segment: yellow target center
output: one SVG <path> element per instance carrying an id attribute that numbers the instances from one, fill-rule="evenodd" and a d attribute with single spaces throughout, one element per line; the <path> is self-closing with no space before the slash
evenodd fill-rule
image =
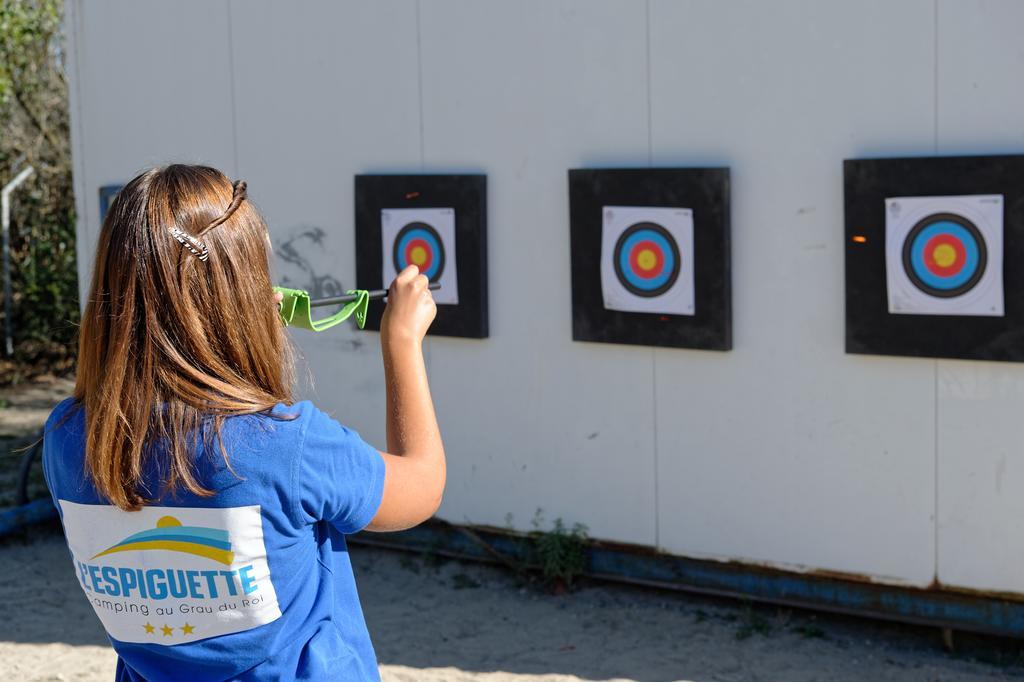
<path id="1" fill-rule="evenodd" d="M 637 263 L 641 269 L 648 271 L 654 268 L 657 263 L 657 256 L 651 249 L 643 249 L 637 256 Z"/>
<path id="2" fill-rule="evenodd" d="M 947 268 L 951 266 L 955 263 L 957 256 L 956 250 L 950 244 L 940 244 L 935 248 L 932 256 L 935 263 L 940 267 Z"/>
<path id="3" fill-rule="evenodd" d="M 410 258 L 413 264 L 420 266 L 426 263 L 428 256 L 427 251 L 424 247 L 416 246 L 410 252 Z"/>

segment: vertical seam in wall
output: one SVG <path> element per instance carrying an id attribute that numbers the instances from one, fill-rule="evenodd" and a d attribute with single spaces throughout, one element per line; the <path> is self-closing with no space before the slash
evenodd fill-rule
<path id="1" fill-rule="evenodd" d="M 653 467 L 653 478 L 654 544 L 655 548 L 660 548 L 659 458 L 658 418 L 657 371 L 657 349 L 652 347 L 651 352 L 652 384 Z M 652 88 L 651 59 L 651 0 L 646 0 L 645 7 L 646 70 L 647 108 L 648 165 L 653 167 Z"/>
<path id="2" fill-rule="evenodd" d="M 938 155 L 939 123 L 939 51 L 938 46 L 939 34 L 939 0 L 933 0 L 933 103 L 934 149 L 934 153 Z"/>
<path id="3" fill-rule="evenodd" d="M 417 79 L 417 92 L 419 123 L 419 141 L 420 173 L 425 172 L 425 142 L 423 70 L 422 42 L 421 1 L 415 0 L 416 55 Z M 431 364 L 431 341 L 428 335 L 424 340 L 423 347 L 425 368 L 429 383 Z"/>
<path id="4" fill-rule="evenodd" d="M 935 360 L 934 367 L 934 422 L 933 426 L 934 430 L 934 515 L 933 524 L 934 542 L 934 577 L 937 582 L 939 575 L 939 419 L 940 415 L 939 394 L 939 360 Z"/>
<path id="5" fill-rule="evenodd" d="M 236 180 L 241 173 L 239 162 L 238 127 L 238 119 L 237 115 L 234 58 L 233 29 L 233 20 L 231 6 L 231 0 L 226 0 L 227 10 L 228 32 L 228 47 L 229 53 L 228 57 L 230 92 L 230 101 L 231 111 L 234 173 Z"/>
<path id="6" fill-rule="evenodd" d="M 652 412 L 653 434 L 653 467 L 654 489 L 653 499 L 654 513 L 654 545 L 656 549 L 661 549 L 660 536 L 659 467 L 658 406 L 656 356 L 657 350 L 652 348 Z"/>
<path id="7" fill-rule="evenodd" d="M 647 116 L 648 138 L 648 165 L 653 165 L 653 151 L 652 80 L 651 55 L 651 0 L 646 0 L 645 22 L 646 40 L 646 76 L 647 98 Z"/>
<path id="8" fill-rule="evenodd" d="M 934 499 L 933 520 L 934 578 L 938 582 L 939 574 L 939 549 L 940 535 L 939 531 L 940 513 L 939 505 L 940 483 L 939 471 L 940 461 L 939 453 L 940 443 L 939 435 L 940 431 L 939 360 L 934 361 L 934 411 L 933 415 L 934 461 Z M 938 93 L 939 83 L 939 52 L 938 48 L 939 32 L 939 0 L 933 0 L 933 100 L 934 152 L 937 156 L 939 149 L 939 97 Z"/>
<path id="9" fill-rule="evenodd" d="M 416 34 L 417 68 L 418 102 L 419 116 L 419 134 L 420 156 L 420 169 L 422 173 L 425 169 L 425 137 L 423 83 L 423 65 L 421 27 L 421 5 L 420 0 L 416 0 Z"/>

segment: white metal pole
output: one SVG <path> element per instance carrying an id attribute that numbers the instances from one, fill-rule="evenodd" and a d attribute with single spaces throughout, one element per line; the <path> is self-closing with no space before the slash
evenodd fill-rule
<path id="1" fill-rule="evenodd" d="M 0 214 L 2 214 L 2 248 L 4 279 L 5 342 L 6 354 L 9 358 L 13 354 L 12 315 L 12 298 L 9 234 L 10 222 L 10 196 L 16 188 L 33 174 L 34 168 L 30 166 L 21 171 L 17 176 L 4 186 L 0 194 Z"/>

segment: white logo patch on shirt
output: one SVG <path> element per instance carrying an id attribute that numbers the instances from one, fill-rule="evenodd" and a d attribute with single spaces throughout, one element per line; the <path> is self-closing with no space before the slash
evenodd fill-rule
<path id="1" fill-rule="evenodd" d="M 79 582 L 110 637 L 125 642 L 174 645 L 247 630 L 275 621 L 281 614 L 268 567 L 259 506 L 218 508 L 148 507 L 130 513 L 109 505 L 86 505 L 60 500 L 64 527 Z"/>

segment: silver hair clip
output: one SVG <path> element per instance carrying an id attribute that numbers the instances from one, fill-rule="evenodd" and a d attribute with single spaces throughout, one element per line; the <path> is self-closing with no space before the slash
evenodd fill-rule
<path id="1" fill-rule="evenodd" d="M 208 250 L 205 244 L 193 236 L 188 234 L 176 227 L 171 228 L 171 235 L 184 246 L 201 261 L 205 262 L 208 257 Z"/>

